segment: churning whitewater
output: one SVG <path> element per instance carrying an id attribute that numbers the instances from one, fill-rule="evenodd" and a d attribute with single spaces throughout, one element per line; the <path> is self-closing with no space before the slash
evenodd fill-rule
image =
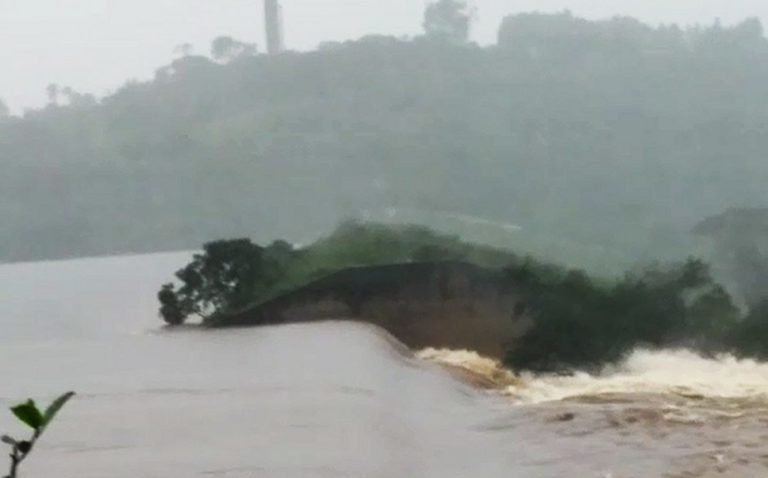
<path id="1" fill-rule="evenodd" d="M 455 367 L 459 367 L 485 378 L 497 384 L 501 393 L 509 397 L 517 404 L 533 404 L 574 399 L 581 399 L 635 394 L 648 395 L 666 395 L 694 400 L 734 400 L 768 404 L 768 364 L 748 359 L 741 360 L 727 354 L 714 359 L 706 358 L 687 350 L 637 350 L 620 365 L 606 367 L 599 375 L 580 372 L 567 375 L 545 375 L 523 374 L 518 376 L 503 367 L 499 362 L 479 355 L 475 352 L 427 349 L 418 353 L 420 358 Z"/>
<path id="2" fill-rule="evenodd" d="M 318 477 L 539 478 L 606 478 L 759 477 L 768 474 L 768 365 L 726 357 L 711 361 L 685 351 L 637 351 L 623 363 L 595 375 L 550 376 L 520 375 L 470 351 L 425 350 L 413 354 L 385 332 L 368 325 L 336 322 L 223 331 L 200 331 L 192 328 L 171 332 L 158 328 L 153 294 L 167 273 L 186 259 L 182 254 L 0 266 L 0 372 L 5 386 L 0 396 L 2 406 L 30 396 L 45 400 L 65 390 L 74 389 L 79 394 L 48 433 L 27 471 L 28 476 L 129 477 Z M 0 416 L 0 431 L 15 431 L 9 416 Z"/>
<path id="3" fill-rule="evenodd" d="M 768 467 L 768 364 L 726 355 L 716 358 L 705 358 L 687 350 L 637 350 L 621 364 L 605 368 L 599 375 L 580 372 L 567 375 L 516 375 L 494 360 L 481 356 L 474 352 L 428 349 L 418 353 L 418 357 L 452 368 L 458 368 L 478 377 L 477 383 L 492 384 L 495 393 L 508 399 L 511 406 L 530 418 L 537 417 L 544 422 L 567 424 L 565 434 L 584 437 L 601 437 L 605 440 L 614 439 L 621 456 L 632 448 L 656 452 L 647 469 L 637 466 L 642 460 L 628 452 L 626 462 L 603 476 L 646 476 L 683 477 L 726 476 L 740 477 L 764 475 Z M 665 464 L 664 471 L 650 472 L 661 463 Z"/>

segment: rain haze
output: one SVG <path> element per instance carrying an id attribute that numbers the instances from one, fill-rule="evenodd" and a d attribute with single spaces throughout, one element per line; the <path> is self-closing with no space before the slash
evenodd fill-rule
<path id="1" fill-rule="evenodd" d="M 264 43 L 262 7 L 258 0 L 79 0 L 73 3 L 54 0 L 0 0 L 0 57 L 4 65 L 0 80 L 0 97 L 15 110 L 45 104 L 45 86 L 51 83 L 69 86 L 79 91 L 101 95 L 116 88 L 129 78 L 145 79 L 151 76 L 156 68 L 166 63 L 180 44 L 191 43 L 199 54 L 208 54 L 210 40 L 219 35 L 228 35 L 243 41 L 254 42 L 263 48 Z M 725 24 L 756 16 L 768 20 L 768 4 L 757 0 L 711 1 L 689 0 L 626 0 L 619 2 L 608 0 L 475 0 L 479 15 L 473 36 L 479 43 L 494 43 L 501 17 L 508 14 L 527 11 L 555 12 L 569 9 L 576 15 L 594 19 L 628 14 L 649 23 L 710 24 L 718 18 Z M 354 39 L 369 34 L 406 36 L 420 33 L 424 0 L 287 0 L 283 2 L 287 48 L 301 50 L 313 49 L 321 42 Z"/>
<path id="2" fill-rule="evenodd" d="M 0 476 L 20 476 L 248 478 L 564 478 L 752 478 L 768 473 L 768 39 L 768 2 L 751 0 L 326 0 L 0 0 L 0 460 Z"/>

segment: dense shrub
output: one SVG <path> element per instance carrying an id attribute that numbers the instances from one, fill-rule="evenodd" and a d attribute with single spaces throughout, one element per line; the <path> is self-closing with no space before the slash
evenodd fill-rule
<path id="1" fill-rule="evenodd" d="M 507 353 L 506 363 L 515 368 L 547 370 L 575 367 L 594 367 L 620 358 L 635 347 L 685 346 L 707 351 L 726 348 L 725 337 L 738 323 L 738 311 L 725 290 L 714 282 L 707 265 L 698 260 L 690 259 L 684 263 L 650 267 L 613 282 L 596 282 L 581 271 L 563 271 L 543 277 L 524 268 L 511 268 L 507 270 L 510 280 L 518 284 L 527 300 L 534 320 L 534 328 Z"/>

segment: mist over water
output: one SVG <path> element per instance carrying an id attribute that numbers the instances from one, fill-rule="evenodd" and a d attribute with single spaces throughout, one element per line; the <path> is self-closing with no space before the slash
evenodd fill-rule
<path id="1" fill-rule="evenodd" d="M 410 354 L 383 331 L 363 325 L 335 323 L 223 331 L 163 330 L 156 316 L 155 291 L 188 258 L 188 253 L 0 266 L 0 374 L 3 378 L 0 405 L 32 396 L 44 399 L 71 388 L 80 393 L 43 441 L 40 451 L 28 464 L 28 476 L 132 477 L 137 476 L 305 477 L 392 476 L 437 477 L 656 477 L 761 476 L 767 469 L 768 365 L 726 357 L 710 361 L 685 351 L 637 351 L 622 364 L 595 375 L 549 376 L 517 375 L 471 351 L 428 350 Z M 443 364 L 489 378 L 493 386 L 481 390 L 457 379 Z M 0 414 L 0 431 L 16 431 L 9 414 Z"/>

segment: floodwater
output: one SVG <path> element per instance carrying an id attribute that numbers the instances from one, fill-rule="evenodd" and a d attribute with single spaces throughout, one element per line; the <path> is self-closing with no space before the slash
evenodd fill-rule
<path id="1" fill-rule="evenodd" d="M 519 376 L 470 351 L 425 350 L 411 354 L 383 332 L 368 326 L 341 322 L 227 331 L 163 330 L 156 315 L 155 292 L 187 258 L 185 254 L 156 255 L 0 266 L 0 404 L 7 405 L 31 396 L 45 401 L 70 388 L 79 392 L 44 437 L 39 448 L 24 465 L 25 476 L 92 477 L 330 477 L 550 478 L 756 477 L 768 475 L 768 365 L 729 358 L 707 360 L 683 351 L 637 351 L 628 361 L 597 376 Z M 463 368 L 496 384 L 481 390 L 459 380 L 441 364 Z M 0 433 L 21 433 L 10 414 L 0 411 Z"/>

